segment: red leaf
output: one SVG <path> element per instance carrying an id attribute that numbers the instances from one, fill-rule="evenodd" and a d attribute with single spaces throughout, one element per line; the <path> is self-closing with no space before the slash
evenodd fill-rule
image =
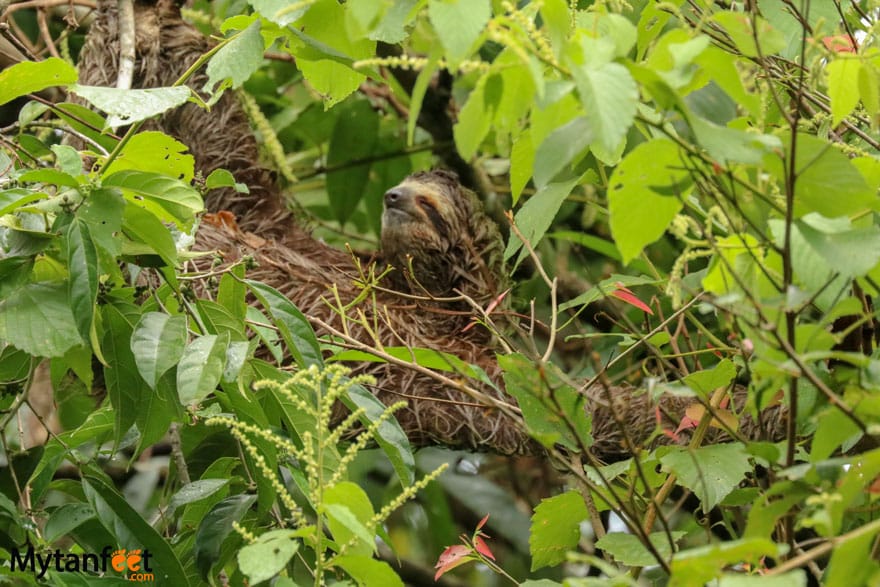
<path id="1" fill-rule="evenodd" d="M 849 35 L 837 35 L 833 36 L 826 36 L 822 38 L 822 42 L 828 50 L 839 53 L 856 53 L 857 51 L 854 40 Z"/>
<path id="2" fill-rule="evenodd" d="M 475 530 L 479 531 L 485 524 L 489 518 L 490 514 L 486 514 L 482 520 L 478 523 L 475 529 Z"/>
<path id="3" fill-rule="evenodd" d="M 653 316 L 653 311 L 643 302 L 635 296 L 632 291 L 627 288 L 621 283 L 617 281 L 616 285 L 617 289 L 609 294 L 614 297 L 639 309 Z"/>
<path id="4" fill-rule="evenodd" d="M 495 557 L 484 540 L 479 536 L 474 537 L 474 544 L 475 550 L 484 556 L 494 561 Z"/>
<path id="5" fill-rule="evenodd" d="M 462 545 L 454 545 L 446 548 L 440 556 L 434 568 L 438 569 L 433 580 L 437 581 L 444 573 L 471 560 L 472 549 L 468 546 Z"/>

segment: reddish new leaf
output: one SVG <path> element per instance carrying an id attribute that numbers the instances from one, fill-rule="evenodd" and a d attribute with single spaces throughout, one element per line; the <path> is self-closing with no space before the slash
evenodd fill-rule
<path id="1" fill-rule="evenodd" d="M 434 568 L 438 569 L 434 578 L 436 581 L 444 574 L 450 570 L 467 562 L 473 559 L 471 555 L 472 551 L 470 547 L 463 545 L 454 545 L 446 548 L 440 556 Z"/>
<path id="2" fill-rule="evenodd" d="M 474 544 L 475 550 L 484 556 L 494 561 L 495 557 L 481 536 L 477 535 L 474 539 Z"/>
<path id="3" fill-rule="evenodd" d="M 856 53 L 857 49 L 854 40 L 848 35 L 837 35 L 833 36 L 827 36 L 823 37 L 822 42 L 828 50 L 838 53 Z"/>
<path id="4" fill-rule="evenodd" d="M 610 296 L 614 297 L 639 309 L 653 316 L 653 311 L 643 302 L 635 296 L 635 294 L 621 283 L 617 281 L 616 285 L 617 289 L 610 293 Z"/>
<path id="5" fill-rule="evenodd" d="M 488 519 L 490 515 L 491 514 L 486 514 L 482 520 L 478 523 L 475 529 L 477 531 L 478 531 L 484 526 Z"/>

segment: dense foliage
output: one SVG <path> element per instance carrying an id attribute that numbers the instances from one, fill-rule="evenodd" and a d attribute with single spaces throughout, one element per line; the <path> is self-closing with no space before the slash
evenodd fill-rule
<path id="1" fill-rule="evenodd" d="M 73 59 L 85 33 L 45 17 L 48 4 L 11 12 L 12 30 L 27 49 L 61 56 L 18 63 L 0 72 L 0 104 L 7 104 L 0 143 L 0 438 L 7 465 L 0 474 L 0 572 L 19 584 L 87 585 L 120 580 L 124 566 L 101 577 L 53 566 L 44 574 L 6 565 L 28 543 L 41 552 L 100 553 L 103 548 L 150 551 L 159 584 L 404 584 L 437 567 L 444 582 L 460 572 L 468 584 L 635 584 L 649 579 L 679 585 L 773 583 L 851 585 L 877 582 L 875 504 L 880 457 L 874 437 L 880 418 L 874 299 L 880 292 L 880 54 L 876 33 L 880 8 L 875 0 L 652 1 L 338 0 L 196 2 L 183 16 L 221 41 L 173 86 L 148 90 L 81 86 Z M 158 131 L 138 132 L 141 123 L 190 100 L 205 107 L 233 90 L 246 106 L 269 162 L 320 235 L 332 244 L 371 247 L 379 231 L 382 193 L 413 170 L 448 165 L 475 187 L 509 233 L 505 253 L 514 286 L 499 310 L 524 323 L 520 340 L 501 330 L 498 361 L 530 434 L 547 449 L 546 458 L 511 465 L 510 477 L 467 474 L 482 458 L 432 448 L 415 453 L 386 408 L 329 361 L 341 348 L 317 337 L 303 314 L 273 288 L 247 277 L 247 261 L 195 275 L 187 268 L 206 193 L 216 188 L 248 189 L 222 170 L 200 178 L 184 144 Z M 622 381 L 638 384 L 646 395 L 692 398 L 687 414 L 670 427 L 658 411 L 623 411 L 615 426 L 657 421 L 652 442 L 624 447 L 633 458 L 610 464 L 593 459 L 583 391 Z M 522 487 L 526 469 L 551 463 L 566 474 L 538 490 Z M 773 415 L 762 437 L 740 433 L 742 415 Z M 330 430 L 330 413 L 337 398 L 356 411 L 341 428 Z M 197 93 L 185 83 L 203 65 L 210 81 Z M 430 353 L 415 349 L 401 357 L 436 368 Z M 52 417 L 36 404 L 54 389 Z M 345 434 L 359 419 L 366 432 L 355 441 Z M 65 97 L 70 92 L 94 106 L 98 114 Z M 443 574 L 473 560 L 483 564 Z"/>

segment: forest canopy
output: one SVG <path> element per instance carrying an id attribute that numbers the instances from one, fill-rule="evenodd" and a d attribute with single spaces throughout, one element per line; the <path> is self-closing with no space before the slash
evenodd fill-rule
<path id="1" fill-rule="evenodd" d="M 874 502 L 880 476 L 880 364 L 875 299 L 880 292 L 880 5 L 874 0 L 708 2 L 704 0 L 372 0 L 28 1 L 0 5 L 0 453 L 0 576 L 16 585 L 88 585 L 129 580 L 171 585 L 593 585 L 875 584 L 880 574 Z"/>

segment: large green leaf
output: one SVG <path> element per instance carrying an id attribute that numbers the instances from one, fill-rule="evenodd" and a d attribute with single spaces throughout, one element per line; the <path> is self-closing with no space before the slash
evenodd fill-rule
<path id="1" fill-rule="evenodd" d="M 612 556 L 618 562 L 629 566 L 638 567 L 650 566 L 657 563 L 655 556 L 645 546 L 640 537 L 627 533 L 615 532 L 607 534 L 596 542 L 596 546 Z M 674 548 L 669 539 L 677 540 L 684 536 L 687 532 L 675 531 L 668 535 L 664 532 L 651 533 L 649 539 L 656 550 L 664 560 L 669 560 Z"/>
<path id="2" fill-rule="evenodd" d="M 149 172 L 177 179 L 187 184 L 194 178 L 194 157 L 187 153 L 188 147 L 182 143 L 163 133 L 156 131 L 147 131 L 136 134 L 128 141 L 117 157 L 103 172 L 105 177 L 113 174 L 118 171 L 134 169 L 144 172 Z"/>
<path id="3" fill-rule="evenodd" d="M 193 552 L 196 566 L 202 578 L 207 580 L 211 573 L 212 566 L 220 559 L 222 544 L 233 531 L 233 522 L 240 522 L 247 511 L 256 500 L 258 496 L 249 494 L 240 494 L 226 498 L 214 506 L 202 519 L 196 534 Z"/>
<path id="4" fill-rule="evenodd" d="M 38 92 L 48 87 L 76 83 L 78 75 L 76 70 L 72 65 L 59 58 L 51 57 L 39 62 L 22 61 L 4 69 L 0 74 L 0 105 L 4 104 L 25 94 Z"/>
<path id="5" fill-rule="evenodd" d="M 114 173 L 104 178 L 103 183 L 104 187 L 114 187 L 122 189 L 124 195 L 132 202 L 148 210 L 162 220 L 173 220 L 182 228 L 191 227 L 196 214 L 204 210 L 202 198 L 196 190 L 182 181 L 156 173 L 131 169 L 126 169 Z"/>
<path id="6" fill-rule="evenodd" d="M 260 535 L 256 541 L 243 547 L 237 554 L 240 570 L 254 585 L 263 581 L 267 581 L 282 571 L 298 549 L 299 545 L 295 532 L 290 530 L 273 530 Z"/>
<path id="7" fill-rule="evenodd" d="M 271 286 L 252 280 L 244 281 L 253 293 L 270 313 L 290 352 L 299 366 L 304 367 L 323 364 L 323 359 L 317 339 L 309 322 L 293 303 Z"/>
<path id="8" fill-rule="evenodd" d="M 177 250 L 172 236 L 167 227 L 151 212 L 137 205 L 128 204 L 124 207 L 122 227 L 123 232 L 131 241 L 123 242 L 122 253 L 136 256 L 157 254 L 166 265 L 174 266 L 177 261 Z"/>
<path id="9" fill-rule="evenodd" d="M 117 545 L 128 550 L 142 549 L 151 553 L 150 561 L 158 584 L 186 586 L 190 584 L 186 573 L 179 559 L 167 541 L 129 505 L 125 498 L 103 480 L 95 478 L 89 478 L 82 481 L 83 492 L 102 524 L 117 540 Z"/>
<path id="10" fill-rule="evenodd" d="M 543 188 L 554 179 L 557 174 L 571 164 L 577 162 L 577 157 L 585 152 L 594 139 L 594 134 L 588 117 L 578 117 L 552 132 L 541 144 L 534 153 L 534 176 L 535 184 L 539 190 Z"/>
<path id="11" fill-rule="evenodd" d="M 588 518 L 588 513 L 582 497 L 575 491 L 568 491 L 564 493 L 541 501 L 532 517 L 529 542 L 532 557 L 531 572 L 547 566 L 555 566 L 565 561 L 568 551 L 575 550 L 581 535 L 580 523 Z"/>
<path id="12" fill-rule="evenodd" d="M 597 66 L 588 63 L 572 70 L 584 109 L 595 139 L 606 152 L 613 152 L 621 143 L 633 122 L 639 97 L 638 88 L 627 68 L 617 62 L 610 62 Z"/>
<path id="13" fill-rule="evenodd" d="M 836 126 L 855 109 L 859 101 L 859 79 L 861 68 L 861 63 L 859 59 L 850 58 L 846 56 L 842 56 L 829 63 L 826 68 L 828 79 L 828 91 L 831 104 L 832 124 Z"/>
<path id="14" fill-rule="evenodd" d="M 208 78 L 203 90 L 215 95 L 216 100 L 219 96 L 220 92 L 227 87 L 238 88 L 258 69 L 262 62 L 264 46 L 262 37 L 260 33 L 260 19 L 255 19 L 249 26 L 235 34 L 233 39 L 220 49 L 211 58 L 206 69 Z"/>
<path id="15" fill-rule="evenodd" d="M 327 509 L 327 525 L 335 541 L 339 544 L 349 544 L 347 551 L 352 554 L 367 556 L 373 554 L 375 547 L 375 529 L 370 525 L 375 513 L 369 498 L 362 488 L 351 482 L 343 482 L 326 489 L 324 493 L 324 505 Z"/>
<path id="16" fill-rule="evenodd" d="M 105 383 L 116 421 L 117 442 L 126 433 L 135 421 L 141 403 L 140 398 L 152 392 L 139 375 L 137 361 L 131 349 L 131 341 L 134 325 L 139 317 L 139 309 L 133 305 L 113 303 L 101 306 L 104 332 L 100 347 L 107 363 L 103 368 Z"/>
<path id="17" fill-rule="evenodd" d="M 501 97 L 503 81 L 499 75 L 488 75 L 481 78 L 458 114 L 458 119 L 453 129 L 456 146 L 461 156 L 467 160 L 472 158 L 491 129 L 497 106 Z"/>
<path id="18" fill-rule="evenodd" d="M 64 245 L 69 273 L 68 292 L 72 312 L 80 334 L 87 341 L 90 337 L 98 291 L 98 271 L 97 252 L 86 222 L 76 217 L 70 223 L 65 232 Z"/>
<path id="19" fill-rule="evenodd" d="M 640 253 L 644 247 L 658 239 L 682 207 L 682 201 L 690 191 L 691 179 L 681 160 L 678 148 L 673 142 L 666 139 L 655 139 L 640 145 L 627 155 L 610 176 L 608 194 L 611 231 L 624 263 L 628 263 Z"/>
<path id="20" fill-rule="evenodd" d="M 88 226 L 89 233 L 96 247 L 103 249 L 112 257 L 118 256 L 121 251 L 121 245 L 118 233 L 122 225 L 125 202 L 121 195 L 114 190 L 108 189 L 92 189 L 86 196 L 82 205 L 77 212 L 77 217 Z"/>
<path id="21" fill-rule="evenodd" d="M 0 301 L 0 340 L 4 340 L 17 348 L 37 357 L 61 357 L 71 348 L 82 343 L 75 319 L 71 310 L 67 285 L 61 281 L 56 283 L 36 283 L 28 284 L 15 290 L 4 300 Z"/>
<path id="22" fill-rule="evenodd" d="M 659 459 L 665 468 L 676 474 L 680 483 L 694 492 L 700 500 L 704 513 L 717 505 L 743 480 L 745 473 L 752 470 L 748 454 L 742 445 L 732 443 L 700 447 L 695 449 L 675 448 Z"/>
<path id="23" fill-rule="evenodd" d="M 428 8 L 429 19 L 445 51 L 446 59 L 450 69 L 455 71 L 462 60 L 469 56 L 491 15 L 491 8 L 489 0 L 430 0 Z"/>
<path id="24" fill-rule="evenodd" d="M 333 562 L 348 573 L 360 585 L 380 585 L 384 587 L 404 587 L 403 581 L 388 563 L 380 560 L 376 560 L 369 556 L 363 556 L 350 554 L 334 558 Z"/>
<path id="25" fill-rule="evenodd" d="M 498 355 L 499 364 L 504 370 L 503 375 L 507 392 L 515 397 L 524 417 L 527 428 L 531 436 L 548 448 L 558 443 L 572 450 L 579 450 L 592 444 L 592 439 L 590 435 L 591 423 L 585 411 L 584 396 L 552 375 L 550 369 L 537 369 L 533 363 L 520 354 Z"/>
<path id="26" fill-rule="evenodd" d="M 229 340 L 229 335 L 225 333 L 221 335 L 205 335 L 196 338 L 186 346 L 177 371 L 177 390 L 181 404 L 186 406 L 198 403 L 214 391 L 223 374 L 226 360 L 226 351 Z"/>
<path id="27" fill-rule="evenodd" d="M 830 267 L 848 277 L 860 277 L 866 274 L 880 262 L 880 227 L 874 224 L 860 228 L 853 228 L 847 218 L 840 218 L 833 221 L 811 213 L 797 222 L 797 229 L 811 248 L 823 258 Z"/>
<path id="28" fill-rule="evenodd" d="M 346 222 L 357 206 L 365 192 L 370 177 L 371 163 L 352 164 L 351 162 L 369 158 L 374 153 L 379 137 L 379 119 L 367 100 L 358 100 L 341 106 L 328 147 L 327 166 L 340 168 L 327 174 L 326 186 L 331 209 L 336 219 L 342 224 Z"/>
<path id="29" fill-rule="evenodd" d="M 131 340 L 131 350 L 135 357 L 139 373 L 151 388 L 156 389 L 160 377 L 176 365 L 180 360 L 183 354 L 187 339 L 187 322 L 184 316 L 170 316 L 166 314 L 157 312 L 148 312 L 142 316 L 135 328 Z"/>
<path id="30" fill-rule="evenodd" d="M 292 3 L 288 0 L 249 0 L 249 2 L 257 12 L 266 19 L 284 27 L 298 20 L 311 7 L 309 2 Z"/>
<path id="31" fill-rule="evenodd" d="M 112 127 L 131 124 L 148 119 L 185 103 L 190 96 L 191 90 L 186 86 L 140 89 L 122 89 L 107 87 L 76 85 L 71 87 L 71 91 L 83 98 L 99 109 L 108 114 L 106 125 Z"/>

